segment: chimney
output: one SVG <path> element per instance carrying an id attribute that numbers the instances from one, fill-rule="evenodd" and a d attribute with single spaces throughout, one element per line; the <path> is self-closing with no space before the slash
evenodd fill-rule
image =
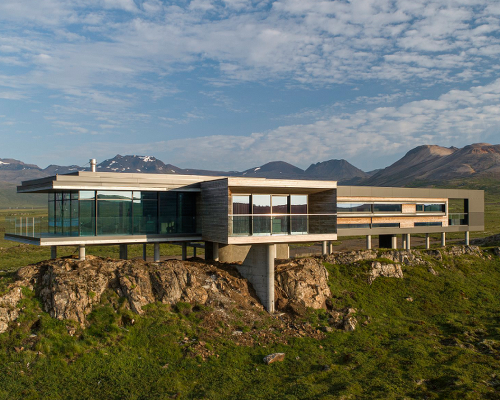
<path id="1" fill-rule="evenodd" d="M 91 172 L 96 172 L 96 159 L 90 159 L 90 162 Z"/>

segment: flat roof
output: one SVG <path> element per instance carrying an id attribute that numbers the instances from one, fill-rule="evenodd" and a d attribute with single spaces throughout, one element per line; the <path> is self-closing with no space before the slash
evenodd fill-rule
<path id="1" fill-rule="evenodd" d="M 45 178 L 23 181 L 21 185 L 17 187 L 17 193 L 41 193 L 68 190 L 130 190 L 153 191 L 166 191 L 179 189 L 191 191 L 201 191 L 200 182 L 221 179 L 221 177 L 188 175 L 168 174 L 130 173 L 98 172 L 80 171 L 74 173 L 57 175 Z"/>
<path id="2" fill-rule="evenodd" d="M 240 188 L 244 191 L 246 187 L 254 192 L 256 188 L 268 189 L 273 188 L 292 190 L 297 189 L 322 190 L 333 189 L 337 187 L 337 181 L 300 180 L 235 177 L 167 174 L 133 173 L 100 172 L 79 171 L 74 173 L 58 175 L 45 178 L 24 181 L 17 188 L 17 193 L 42 193 L 69 190 L 126 190 L 159 191 L 181 190 L 200 192 L 202 182 L 221 180 L 226 180 L 230 188 Z"/>

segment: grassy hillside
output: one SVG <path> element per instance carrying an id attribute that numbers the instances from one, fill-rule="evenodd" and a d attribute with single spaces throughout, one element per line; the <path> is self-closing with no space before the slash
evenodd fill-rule
<path id="1" fill-rule="evenodd" d="M 0 209 L 19 208 L 41 208 L 39 207 L 47 208 L 47 194 L 18 194 L 16 190 L 16 184 L 4 182 L 0 182 Z"/>
<path id="2" fill-rule="evenodd" d="M 258 323 L 241 320 L 229 323 L 222 316 L 215 324 L 207 325 L 207 321 L 213 321 L 214 310 L 180 303 L 175 308 L 157 304 L 148 306 L 143 316 L 132 315 L 122 307 L 119 299 L 110 295 L 92 314 L 90 327 L 84 331 L 77 327 L 73 336 L 67 333 L 70 323 L 53 319 L 40 310 L 40 305 L 29 291 L 19 323 L 13 330 L 0 336 L 0 399 L 361 399 L 496 399 L 500 397 L 500 299 L 497 292 L 500 279 L 500 259 L 491 253 L 485 259 L 475 256 L 445 257 L 441 263 L 425 255 L 428 264 L 413 267 L 403 266 L 404 279 L 378 278 L 370 286 L 367 281 L 368 262 L 355 265 L 327 265 L 335 309 L 354 308 L 359 324 L 354 332 L 335 331 L 326 333 L 321 341 L 310 337 L 293 338 L 283 329 L 280 317 L 265 317 Z M 297 320 L 297 327 L 304 322 L 320 329 L 328 324 L 327 313 L 310 312 L 304 321 Z M 285 362 L 265 365 L 261 358 L 273 352 L 286 352 Z M 251 340 L 247 346 L 233 334 L 236 329 Z M 429 272 L 430 265 L 439 275 Z"/>

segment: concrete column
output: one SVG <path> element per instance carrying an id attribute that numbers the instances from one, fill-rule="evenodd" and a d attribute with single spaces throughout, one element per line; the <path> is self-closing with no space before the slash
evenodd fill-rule
<path id="1" fill-rule="evenodd" d="M 322 255 L 326 255 L 328 254 L 327 251 L 327 243 L 328 243 L 327 241 L 323 241 L 322 244 Z"/>
<path id="2" fill-rule="evenodd" d="M 447 233 L 443 232 L 441 234 L 441 247 L 445 247 L 446 245 L 446 234 Z"/>
<path id="3" fill-rule="evenodd" d="M 147 244 L 143 244 L 143 260 L 146 261 L 147 259 Z"/>
<path id="4" fill-rule="evenodd" d="M 430 234 L 428 233 L 426 233 L 425 245 L 426 249 L 430 249 Z"/>
<path id="5" fill-rule="evenodd" d="M 57 257 L 57 246 L 53 246 L 49 247 L 51 248 L 51 259 L 56 259 Z"/>
<path id="6" fill-rule="evenodd" d="M 407 245 L 406 239 L 406 235 L 404 234 L 402 234 L 402 248 L 405 249 L 406 249 Z"/>
<path id="7" fill-rule="evenodd" d="M 187 258 L 187 243 L 185 242 L 183 242 L 181 246 L 182 246 L 182 259 L 184 262 Z"/>
<path id="8" fill-rule="evenodd" d="M 410 234 L 406 234 L 406 250 L 410 250 L 411 249 L 410 238 Z"/>
<path id="9" fill-rule="evenodd" d="M 219 261 L 219 244 L 217 242 L 213 242 L 213 260 L 215 261 Z"/>
<path id="10" fill-rule="evenodd" d="M 396 249 L 398 248 L 397 235 L 393 235 L 391 239 L 391 247 L 392 249 Z"/>
<path id="11" fill-rule="evenodd" d="M 80 261 L 84 261 L 86 258 L 86 252 L 85 245 L 79 245 L 79 259 Z"/>
<path id="12" fill-rule="evenodd" d="M 328 253 L 331 254 L 333 253 L 333 243 L 334 242 L 330 241 L 328 243 L 328 251 L 329 249 Z"/>
<path id="13" fill-rule="evenodd" d="M 128 257 L 128 245 L 126 244 L 120 244 L 119 247 L 119 258 L 122 259 L 126 260 Z"/>
<path id="14" fill-rule="evenodd" d="M 372 240 L 371 235 L 367 235 L 366 238 L 366 248 L 369 250 L 373 249 L 372 248 Z"/>
<path id="15" fill-rule="evenodd" d="M 160 262 L 160 243 L 154 243 L 154 262 Z"/>
<path id="16" fill-rule="evenodd" d="M 267 301 L 265 305 L 268 312 L 273 314 L 275 310 L 274 278 L 275 256 L 276 255 L 275 251 L 276 251 L 275 245 L 271 244 L 268 247 L 267 273 Z"/>
<path id="17" fill-rule="evenodd" d="M 470 245 L 470 238 L 469 231 L 465 231 L 465 245 L 468 246 Z"/>

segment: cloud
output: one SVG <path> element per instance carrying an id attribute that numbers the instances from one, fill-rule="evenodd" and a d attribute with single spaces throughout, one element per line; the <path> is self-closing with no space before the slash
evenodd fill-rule
<path id="1" fill-rule="evenodd" d="M 283 160 L 305 168 L 311 163 L 334 158 L 345 158 L 362 167 L 370 167 L 369 159 L 384 157 L 384 163 L 393 156 L 421 144 L 462 145 L 479 141 L 484 133 L 500 127 L 500 78 L 487 85 L 472 87 L 468 90 L 452 90 L 437 98 L 409 102 L 397 107 L 377 107 L 370 111 L 364 110 L 334 115 L 310 124 L 285 125 L 272 130 L 244 135 L 214 135 L 185 139 L 175 139 L 143 144 L 137 143 L 132 145 L 98 144 L 106 158 L 112 153 L 152 154 L 166 161 L 182 167 L 234 170 L 241 170 L 275 160 Z"/>

